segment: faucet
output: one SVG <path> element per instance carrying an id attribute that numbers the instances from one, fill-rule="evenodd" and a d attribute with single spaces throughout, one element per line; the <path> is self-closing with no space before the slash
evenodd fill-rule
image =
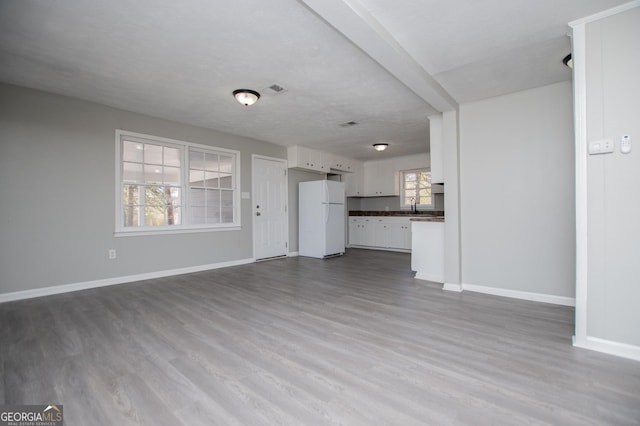
<path id="1" fill-rule="evenodd" d="M 412 211 L 413 213 L 417 213 L 417 206 L 416 199 L 412 197 L 411 199 L 412 203 Z"/>

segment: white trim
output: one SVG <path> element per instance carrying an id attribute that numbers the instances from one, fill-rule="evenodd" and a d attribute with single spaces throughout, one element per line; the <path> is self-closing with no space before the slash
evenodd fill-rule
<path id="1" fill-rule="evenodd" d="M 0 294 L 0 303 L 33 298 L 76 291 L 107 286 L 127 283 L 145 280 L 185 274 L 234 266 L 242 265 L 255 262 L 256 260 L 252 258 L 231 261 L 167 270 L 97 280 L 68 284 L 47 287 Z"/>
<path id="2" fill-rule="evenodd" d="M 165 235 L 172 234 L 196 233 L 205 232 L 234 231 L 242 230 L 242 226 L 233 226 L 229 227 L 219 226 L 213 226 L 209 227 L 195 227 L 191 228 L 189 227 L 173 229 L 162 228 L 157 230 L 151 229 L 132 231 L 115 232 L 113 237 L 121 238 L 119 237 L 140 236 Z"/>
<path id="3" fill-rule="evenodd" d="M 635 0 L 618 6 L 617 6 L 592 15 L 575 20 L 569 23 L 568 25 L 573 28 L 580 26 L 615 15 L 640 6 L 640 0 Z"/>
<path id="4" fill-rule="evenodd" d="M 575 205 L 576 259 L 575 340 L 580 345 L 585 345 L 587 336 L 588 270 L 588 195 L 587 142 L 586 97 L 586 32 L 584 24 L 574 25 L 572 39 L 573 50 L 574 120 L 575 144 Z"/>
<path id="5" fill-rule="evenodd" d="M 443 290 L 457 292 L 462 292 L 463 290 L 462 286 L 461 284 L 447 283 L 445 282 L 443 285 Z"/>
<path id="6" fill-rule="evenodd" d="M 151 143 L 156 142 L 161 142 L 181 146 L 188 145 L 186 146 L 204 149 L 211 149 L 232 154 L 240 154 L 241 151 L 209 145 L 191 142 L 183 140 L 173 139 L 154 135 L 139 133 L 121 129 L 116 129 L 116 142 L 119 142 L 122 135 L 137 138 L 145 139 Z"/>
<path id="7" fill-rule="evenodd" d="M 297 257 L 299 256 L 299 252 L 297 251 L 293 252 L 289 252 L 288 254 L 288 257 Z"/>
<path id="8" fill-rule="evenodd" d="M 395 248 L 384 247 L 370 246 L 364 246 L 351 244 L 347 247 L 349 248 L 362 249 L 369 250 L 388 251 L 392 252 L 411 253 L 411 249 Z"/>
<path id="9" fill-rule="evenodd" d="M 441 283 L 442 281 L 442 276 L 432 275 L 421 272 L 416 272 L 414 279 L 423 280 L 437 283 Z"/>
<path id="10" fill-rule="evenodd" d="M 575 306 L 575 298 L 537 293 L 536 293 L 492 287 L 469 284 L 461 284 L 461 286 L 464 291 L 468 291 L 499 296 L 519 299 L 566 306 Z"/>
<path id="11" fill-rule="evenodd" d="M 617 342 L 594 337 L 587 337 L 583 343 L 580 343 L 574 339 L 573 346 L 596 351 L 616 356 L 627 358 L 636 361 L 640 361 L 640 346 L 631 345 Z"/>

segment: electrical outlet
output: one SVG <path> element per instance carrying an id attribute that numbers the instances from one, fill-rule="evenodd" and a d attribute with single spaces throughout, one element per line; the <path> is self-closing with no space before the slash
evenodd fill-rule
<path id="1" fill-rule="evenodd" d="M 109 259 L 116 259 L 116 249 L 109 249 L 108 251 L 108 255 Z"/>

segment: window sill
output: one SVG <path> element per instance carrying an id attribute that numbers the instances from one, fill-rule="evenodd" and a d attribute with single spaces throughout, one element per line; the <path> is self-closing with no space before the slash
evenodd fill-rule
<path id="1" fill-rule="evenodd" d="M 152 229 L 142 230 L 138 229 L 129 231 L 118 231 L 114 232 L 114 237 L 146 236 L 163 235 L 177 234 L 210 232 L 229 231 L 238 231 L 243 228 L 239 225 L 233 225 L 231 226 L 207 227 L 197 227 L 189 228 L 185 227 L 176 229 Z"/>

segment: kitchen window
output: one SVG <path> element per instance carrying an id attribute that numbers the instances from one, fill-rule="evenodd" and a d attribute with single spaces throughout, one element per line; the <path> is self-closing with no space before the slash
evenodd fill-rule
<path id="1" fill-rule="evenodd" d="M 201 231 L 239 229 L 240 224 L 239 205 L 239 152 L 181 141 L 117 130 L 116 134 L 117 174 L 117 206 L 116 235 L 144 235 L 152 233 L 193 232 Z"/>
<path id="2" fill-rule="evenodd" d="M 429 169 L 416 169 L 412 170 L 406 170 L 401 172 L 401 208 L 411 208 L 415 205 L 418 208 L 431 208 L 433 204 L 432 202 L 431 181 L 431 175 Z"/>

